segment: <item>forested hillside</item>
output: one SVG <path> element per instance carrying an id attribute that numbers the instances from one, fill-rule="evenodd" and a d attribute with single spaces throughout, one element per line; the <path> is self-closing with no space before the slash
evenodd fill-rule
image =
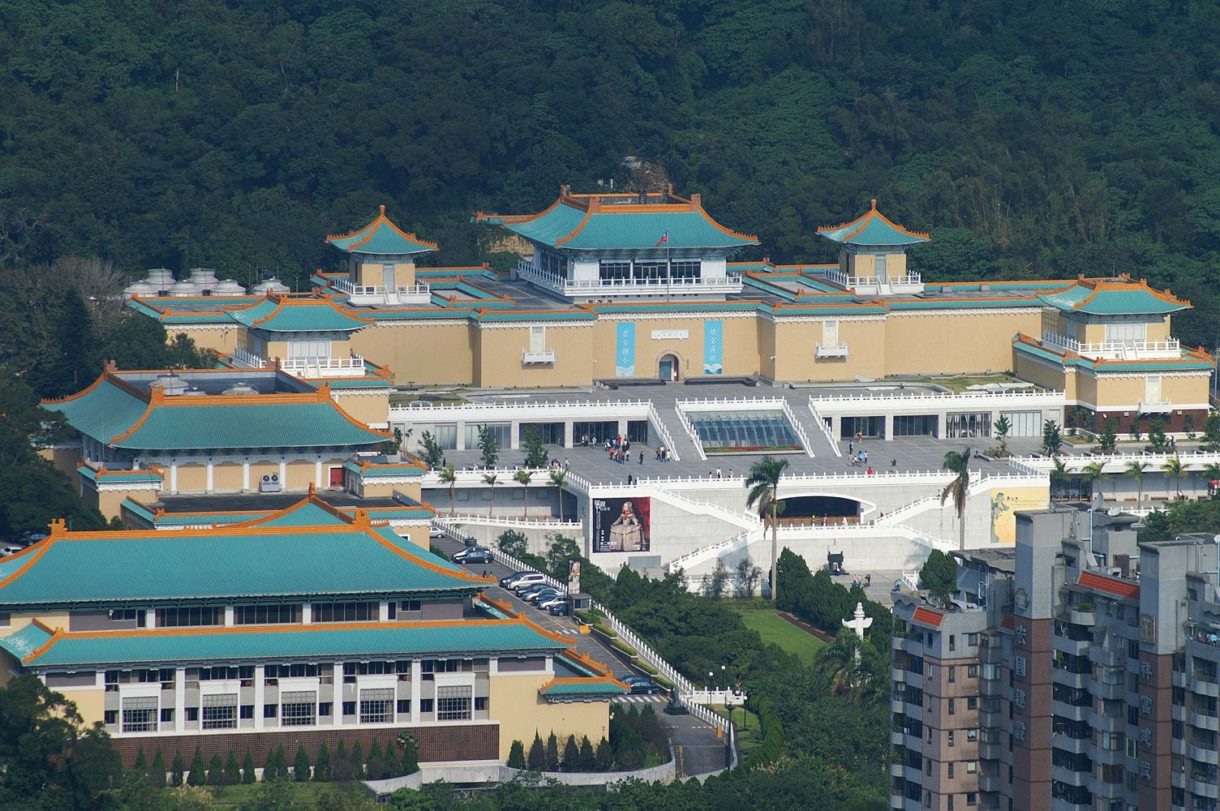
<path id="1" fill-rule="evenodd" d="M 627 2 L 449 0 L 324 3 L 100 0 L 60 3 L 7 0 L 0 7 L 0 260 L 9 266 L 70 255 L 114 261 L 121 271 L 206 264 L 248 281 L 255 268 L 273 268 L 289 278 L 332 259 L 321 236 L 363 221 L 384 201 L 403 224 L 443 244 L 439 262 L 480 260 L 473 210 L 529 211 L 549 203 L 561 181 L 587 192 L 600 180 L 629 181 L 621 159 L 630 154 L 664 167 L 681 192 L 699 191 L 720 221 L 762 237 L 762 252 L 778 260 L 829 258 L 812 230 L 853 217 L 874 195 L 896 220 L 933 232 L 935 244 L 915 253 L 914 265 L 932 278 L 1021 277 L 1130 271 L 1192 299 L 1199 308 L 1177 320 L 1183 338 L 1212 346 L 1219 307 L 1215 289 L 1220 243 L 1220 16 L 1211 2 L 999 0 L 738 0 Z"/>

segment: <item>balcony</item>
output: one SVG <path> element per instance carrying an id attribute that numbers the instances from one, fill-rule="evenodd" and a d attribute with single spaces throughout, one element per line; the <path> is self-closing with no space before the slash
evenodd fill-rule
<path id="1" fill-rule="evenodd" d="M 1191 711 L 1189 714 L 1189 722 L 1193 727 L 1214 731 L 1220 731 L 1220 719 L 1214 714 L 1209 714 L 1201 712 Z"/>
<path id="2" fill-rule="evenodd" d="M 743 283 L 740 275 L 730 273 L 718 278 L 692 278 L 684 277 L 575 280 L 534 267 L 530 260 L 520 259 L 516 271 L 519 277 L 566 297 L 585 298 L 644 296 L 697 295 L 740 293 L 743 288 Z"/>
<path id="3" fill-rule="evenodd" d="M 1096 621 L 1095 607 L 1091 603 L 1087 603 L 1068 607 L 1067 618 L 1070 623 L 1083 626 L 1091 626 L 1095 625 Z"/>
<path id="4" fill-rule="evenodd" d="M 1192 743 L 1188 747 L 1187 751 L 1191 759 L 1205 763 L 1215 763 L 1217 758 L 1217 753 L 1216 749 L 1197 745 Z"/>
<path id="5" fill-rule="evenodd" d="M 1126 718 L 1118 715 L 1112 716 L 1105 715 L 1095 712 L 1090 712 L 1087 719 L 1090 726 L 1094 731 L 1115 732 L 1121 732 L 1125 731 L 1126 725 Z"/>
<path id="6" fill-rule="evenodd" d="M 1156 359 L 1177 358 L 1181 355 L 1180 343 L 1176 338 L 1165 341 L 1119 341 L 1083 342 L 1055 333 L 1044 333 L 1042 337 L 1043 343 L 1093 359 L 1124 360 Z"/>
<path id="7" fill-rule="evenodd" d="M 1204 776 L 1195 777 L 1197 773 L 1193 772 L 1188 780 L 1187 787 L 1189 791 L 1196 795 L 1213 799 L 1220 798 L 1220 791 L 1215 781 L 1215 770 L 1213 769 L 1210 779 Z"/>
<path id="8" fill-rule="evenodd" d="M 554 349 L 548 349 L 532 351 L 527 349 L 522 351 L 522 365 L 529 365 L 554 364 L 556 355 Z"/>
<path id="9" fill-rule="evenodd" d="M 979 758 L 985 760 L 999 760 L 1002 754 L 1002 746 L 998 740 L 992 741 L 980 741 L 978 748 Z M 983 788 L 983 778 L 980 776 L 980 788 L 983 790 L 990 790 Z"/>
<path id="10" fill-rule="evenodd" d="M 859 294 L 901 294 L 921 292 L 923 288 L 921 274 L 913 273 L 903 276 L 880 278 L 876 276 L 850 276 L 841 271 L 835 270 L 826 275 L 829 282 Z"/>
<path id="11" fill-rule="evenodd" d="M 846 358 L 848 355 L 848 348 L 846 344 L 838 345 L 824 345 L 820 344 L 816 347 L 815 354 L 816 358 Z"/>
<path id="12" fill-rule="evenodd" d="M 1119 652 L 1100 646 L 1090 646 L 1088 650 L 1088 656 L 1093 663 L 1102 667 L 1117 667 L 1125 664 L 1125 652 L 1121 656 Z"/>
<path id="13" fill-rule="evenodd" d="M 384 305 L 425 304 L 431 303 L 430 284 L 420 283 L 414 285 L 391 288 L 380 286 L 370 286 L 356 285 L 349 279 L 342 278 L 331 281 L 334 287 L 348 296 L 349 303 L 356 306 Z"/>
<path id="14" fill-rule="evenodd" d="M 980 773 L 978 780 L 978 789 L 982 792 L 997 792 L 1002 790 L 1003 782 L 998 774 L 994 774 Z"/>
<path id="15" fill-rule="evenodd" d="M 260 356 L 250 352 L 242 348 L 236 348 L 232 354 L 232 360 L 235 365 L 244 368 L 250 368 L 259 369 L 266 368 L 268 364 L 266 360 Z"/>
<path id="16" fill-rule="evenodd" d="M 1086 656 L 1093 647 L 1091 638 L 1087 638 L 1080 640 L 1075 640 L 1061 636 L 1054 636 L 1052 639 L 1052 649 L 1058 651 L 1075 656 Z"/>
<path id="17" fill-rule="evenodd" d="M 1062 701 L 1052 700 L 1052 713 L 1066 719 L 1077 721 L 1085 721 L 1091 711 L 1090 705 L 1078 706 L 1074 706 Z"/>
<path id="18" fill-rule="evenodd" d="M 289 358 L 281 360 L 280 365 L 281 369 L 297 377 L 306 378 L 364 377 L 366 370 L 364 357 L 353 355 L 345 358 L 317 357 Z"/>

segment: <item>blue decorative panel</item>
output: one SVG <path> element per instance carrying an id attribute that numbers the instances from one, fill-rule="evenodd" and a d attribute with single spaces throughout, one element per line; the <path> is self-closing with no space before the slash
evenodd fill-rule
<path id="1" fill-rule="evenodd" d="M 704 324 L 704 375 L 719 375 L 723 373 L 723 320 L 707 320 Z"/>
<path id="2" fill-rule="evenodd" d="M 633 377 L 635 373 L 635 324 L 630 322 L 618 322 L 616 336 L 616 377 Z"/>

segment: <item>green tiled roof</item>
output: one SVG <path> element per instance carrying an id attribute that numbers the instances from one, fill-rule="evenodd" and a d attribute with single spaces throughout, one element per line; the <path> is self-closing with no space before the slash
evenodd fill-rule
<path id="1" fill-rule="evenodd" d="M 4 650 L 20 660 L 28 656 L 51 640 L 51 634 L 35 624 L 31 623 L 20 630 L 4 637 L 0 637 L 0 647 Z"/>
<path id="2" fill-rule="evenodd" d="M 1036 297 L 1010 297 L 952 298 L 953 297 L 886 301 L 886 306 L 892 310 L 932 310 L 937 309 L 952 310 L 998 308 L 1035 308 L 1043 306 Z"/>
<path id="3" fill-rule="evenodd" d="M 69 399 L 43 402 L 42 406 L 48 410 L 61 412 L 69 424 L 79 432 L 104 443 L 108 442 L 111 437 L 127 432 L 145 412 L 147 405 L 145 401 L 105 376 L 86 389 Z"/>
<path id="4" fill-rule="evenodd" d="M 368 321 L 342 310 L 329 301 L 309 300 L 283 298 L 278 300 L 267 299 L 251 307 L 238 310 L 229 310 L 228 315 L 235 321 L 247 327 L 272 332 L 353 332 L 369 325 Z"/>
<path id="5" fill-rule="evenodd" d="M 1018 352 L 1066 366 L 1073 366 L 1087 369 L 1102 374 L 1110 372 L 1146 372 L 1150 373 L 1187 370 L 1192 371 L 1211 370 L 1215 367 L 1211 362 L 1183 353 L 1180 358 L 1162 359 L 1136 362 L 1118 361 L 1095 362 L 1089 359 L 1076 355 L 1067 356 L 1030 343 L 1018 340 L 1013 345 Z"/>
<path id="6" fill-rule="evenodd" d="M 1167 314 L 1185 309 L 1189 305 L 1164 294 L 1160 294 L 1139 282 L 1098 280 L 1089 282 L 1078 283 L 1058 291 L 1040 296 L 1042 302 L 1063 311 L 1099 315 L 1152 314 Z"/>
<path id="7" fill-rule="evenodd" d="M 470 593 L 483 583 L 459 567 L 403 541 L 387 526 L 362 527 L 339 522 L 335 525 L 302 529 L 292 525 L 165 531 L 150 530 L 55 535 L 26 551 L 0 561 L 0 580 L 22 572 L 0 589 L 0 607 L 84 604 L 111 604 L 141 601 L 261 598 L 268 597 L 454 592 Z"/>
<path id="8" fill-rule="evenodd" d="M 118 636 L 104 633 L 62 635 L 42 654 L 27 664 L 40 670 L 55 667 L 115 664 L 221 662 L 238 662 L 321 657 L 483 654 L 559 651 L 567 646 L 521 622 L 494 620 L 471 620 L 451 623 L 371 623 L 360 627 L 315 625 L 284 628 L 231 629 L 164 632 L 154 630 L 138 634 Z"/>
<path id="9" fill-rule="evenodd" d="M 622 685 L 609 680 L 589 678 L 576 680 L 557 682 L 551 682 L 539 689 L 541 695 L 548 697 L 579 696 L 600 696 L 607 695 L 614 696 L 627 694 L 628 690 Z"/>
<path id="10" fill-rule="evenodd" d="M 342 465 L 347 470 L 361 475 L 367 479 L 382 477 L 417 477 L 426 475 L 427 471 L 426 467 L 407 463 L 397 464 L 369 464 L 363 467 L 357 462 L 349 460 Z"/>
<path id="11" fill-rule="evenodd" d="M 819 306 L 813 301 L 799 301 L 793 304 L 777 307 L 772 311 L 773 317 L 801 316 L 806 315 L 829 316 L 871 315 L 885 314 L 887 310 L 884 306 L 876 305 L 841 305 Z"/>
<path id="12" fill-rule="evenodd" d="M 824 227 L 817 230 L 819 234 L 838 243 L 859 246 L 884 247 L 903 247 L 930 241 L 930 237 L 926 234 L 911 231 L 891 221 L 878 211 L 875 199 L 869 211 L 852 221 L 836 227 Z"/>
<path id="13" fill-rule="evenodd" d="M 344 416 L 329 398 L 322 402 L 275 402 L 259 403 L 257 395 L 243 397 L 241 403 L 200 402 L 204 400 L 223 400 L 222 396 L 183 399 L 149 407 L 148 417 L 128 434 L 113 434 L 109 442 L 115 447 L 137 450 L 164 450 L 299 447 L 346 447 L 371 445 L 385 441 L 385 436 L 355 423 Z"/>
<path id="14" fill-rule="evenodd" d="M 565 309 L 557 310 L 523 311 L 519 310 L 483 310 L 476 313 L 475 317 L 477 321 L 498 322 L 535 321 L 589 321 L 596 320 L 596 315 L 586 310 Z"/>
<path id="15" fill-rule="evenodd" d="M 337 526 L 342 526 L 351 523 L 312 501 L 306 500 L 287 509 L 271 514 L 267 517 L 255 520 L 251 523 L 263 528 L 284 527 Z"/>
<path id="16" fill-rule="evenodd" d="M 380 206 L 378 217 L 361 229 L 345 235 L 333 235 L 327 238 L 328 243 L 347 253 L 386 256 L 418 254 L 437 250 L 437 245 L 420 240 L 413 234 L 402 231 L 385 216 L 385 205 Z"/>
<path id="17" fill-rule="evenodd" d="M 676 249 L 710 248 L 715 249 L 735 249 L 760 243 L 752 236 L 733 233 L 717 226 L 701 208 L 685 204 L 639 207 L 628 204 L 604 204 L 590 212 L 583 206 L 562 201 L 533 218 L 486 218 L 487 222 L 500 223 L 507 229 L 534 242 L 556 248 L 578 250 L 638 250 L 663 248 Z M 666 232 L 669 238 L 665 245 L 657 245 Z"/>

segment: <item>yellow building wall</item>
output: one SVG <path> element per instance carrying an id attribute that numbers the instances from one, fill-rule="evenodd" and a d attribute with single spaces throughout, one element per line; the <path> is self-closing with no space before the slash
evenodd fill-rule
<path id="1" fill-rule="evenodd" d="M 555 362 L 547 364 L 523 364 L 522 352 L 530 346 L 529 326 L 505 328 L 499 327 L 478 330 L 477 375 L 476 384 L 485 387 L 532 388 L 540 387 L 589 385 L 593 378 L 592 356 L 594 330 L 592 322 L 578 326 L 560 326 L 546 325 L 544 348 L 555 352 Z"/>
<path id="2" fill-rule="evenodd" d="M 383 264 L 390 263 L 371 262 L 359 264 L 356 274 L 359 284 L 365 286 L 383 286 Z M 399 262 L 394 264 L 395 285 L 399 287 L 411 286 L 415 284 L 416 274 L 416 265 L 412 262 Z"/>
<path id="3" fill-rule="evenodd" d="M 94 723 L 104 721 L 105 690 L 96 688 L 70 688 L 57 690 L 75 704 L 86 726 L 90 726 Z"/>
<path id="4" fill-rule="evenodd" d="M 1011 341 L 1016 332 L 1039 336 L 1041 328 L 1041 312 L 1032 308 L 1027 311 L 1008 313 L 982 313 L 966 311 L 926 311 L 915 314 L 892 314 L 887 317 L 885 328 L 886 375 L 982 373 L 1011 371 L 1013 367 Z"/>
<path id="5" fill-rule="evenodd" d="M 1082 403 L 1097 405 L 1098 401 L 1097 382 L 1097 378 L 1087 372 L 1079 371 L 1075 374 L 1070 376 L 1075 382 L 1074 397 L 1072 398 Z"/>
<path id="6" fill-rule="evenodd" d="M 51 463 L 53 467 L 70 477 L 76 477 L 76 464 L 81 458 L 81 448 L 76 445 L 41 447 L 36 451 L 38 456 Z"/>
<path id="7" fill-rule="evenodd" d="M 885 257 L 885 273 L 887 278 L 892 279 L 898 277 L 902 277 L 907 275 L 907 259 L 905 253 L 898 253 L 889 255 Z"/>
<path id="8" fill-rule="evenodd" d="M 415 545 L 424 550 L 430 550 L 429 526 L 399 526 L 395 528 L 395 532 L 401 536 L 408 539 Z"/>
<path id="9" fill-rule="evenodd" d="M 241 492 L 243 479 L 242 473 L 243 469 L 241 463 L 226 462 L 215 464 L 213 470 L 213 492 L 221 493 L 230 492 Z"/>
<path id="10" fill-rule="evenodd" d="M 265 461 L 251 461 L 250 467 L 249 490 L 257 493 L 263 476 L 278 475 L 279 471 L 279 466 L 278 461 L 273 462 Z"/>
<path id="11" fill-rule="evenodd" d="M 498 675 L 491 678 L 489 689 L 489 716 L 500 723 L 500 758 L 506 760 L 514 740 L 520 740 L 527 748 L 537 732 L 545 739 L 553 731 L 561 741 L 573 734 L 578 741 L 585 735 L 593 742 L 609 736 L 609 704 L 605 702 L 586 702 L 549 704 L 539 697 L 538 689 L 552 678 L 542 673 L 526 675 Z"/>
<path id="12" fill-rule="evenodd" d="M 176 487 L 177 491 L 186 493 L 195 492 L 204 492 L 206 488 L 206 465 L 198 463 L 178 464 L 177 470 Z"/>
<path id="13" fill-rule="evenodd" d="M 1015 513 L 1021 510 L 1045 509 L 1049 503 L 1049 486 L 1035 487 L 1015 487 L 1009 488 L 1000 486 L 987 493 L 991 509 L 990 538 L 992 544 L 1007 545 L 1014 545 L 1016 536 Z"/>
<path id="14" fill-rule="evenodd" d="M 299 460 L 289 460 L 285 467 L 285 481 L 280 481 L 285 490 L 306 490 L 310 484 L 316 484 L 316 465 L 314 460 L 307 461 Z"/>
<path id="15" fill-rule="evenodd" d="M 1102 375 L 1095 378 L 1097 404 L 1101 407 L 1135 406 L 1146 397 L 1146 381 L 1144 377 L 1114 377 Z M 1201 405 L 1208 402 L 1209 380 L 1207 375 L 1192 377 L 1177 377 L 1165 375 L 1161 379 L 1160 400 L 1183 405 Z M 1081 373 L 1082 390 L 1086 384 L 1094 380 L 1091 375 Z M 1148 377 L 1155 377 L 1157 373 L 1150 373 Z"/>
<path id="16" fill-rule="evenodd" d="M 101 491 L 96 493 L 96 506 L 100 513 L 107 519 L 121 517 L 122 512 L 121 507 L 123 500 L 127 498 L 144 503 L 154 503 L 159 499 L 160 495 L 158 491 L 151 487 L 146 490 Z M 90 493 L 90 488 L 86 486 L 86 494 Z"/>
<path id="17" fill-rule="evenodd" d="M 879 320 L 873 321 L 838 319 L 839 343 L 846 343 L 850 351 L 846 358 L 816 358 L 816 348 L 822 341 L 823 325 L 821 320 L 812 321 L 793 318 L 775 320 L 774 375 L 776 379 L 801 381 L 808 380 L 849 380 L 858 376 L 881 377 L 885 376 L 885 359 L 880 347 L 885 323 Z"/>
<path id="18" fill-rule="evenodd" d="M 868 254 L 854 254 L 851 259 L 850 275 L 864 277 L 876 276 L 876 256 Z"/>
<path id="19" fill-rule="evenodd" d="M 44 626 L 53 630 L 59 628 L 67 629 L 69 625 L 69 614 L 65 611 L 56 612 L 52 611 L 40 611 L 21 614 L 13 614 L 10 619 L 10 627 L 13 632 L 23 629 L 36 619 L 40 621 Z"/>
<path id="20" fill-rule="evenodd" d="M 422 501 L 422 486 L 417 482 L 404 484 L 398 483 L 391 484 L 375 480 L 363 480 L 359 495 L 365 498 L 387 498 L 392 497 L 395 491 L 400 492 L 416 501 Z"/>
<path id="21" fill-rule="evenodd" d="M 353 335 L 352 346 L 354 351 L 380 365 L 390 367 L 395 374 L 395 383 L 400 386 L 412 383 L 434 385 L 473 384 L 475 377 L 474 355 L 478 329 L 465 323 L 439 324 L 425 322 L 409 324 L 379 324 L 362 330 Z"/>
<path id="22" fill-rule="evenodd" d="M 208 328 L 173 325 L 167 329 L 167 337 L 171 344 L 178 334 L 182 334 L 191 339 L 199 350 L 210 349 L 221 355 L 231 354 L 239 345 L 238 341 L 241 340 L 241 346 L 245 347 L 245 328 L 235 324 L 231 327 Z"/>
<path id="23" fill-rule="evenodd" d="M 375 425 L 384 426 L 388 423 L 389 401 L 389 392 L 365 393 L 356 394 L 348 393 L 338 389 L 332 389 L 332 399 L 349 415 L 367 425 Z"/>
<path id="24" fill-rule="evenodd" d="M 1015 356 L 1014 363 L 1014 374 L 1021 379 L 1047 389 L 1056 390 L 1065 390 L 1065 377 L 1073 377 L 1065 375 L 1061 366 L 1054 362 L 1037 360 L 1010 347 L 1010 352 Z"/>
<path id="25" fill-rule="evenodd" d="M 722 324 L 722 376 L 750 376 L 757 372 L 769 377 L 766 366 L 760 368 L 760 327 L 758 318 L 727 317 L 729 314 L 711 314 L 704 318 L 640 319 L 632 321 L 635 329 L 635 378 L 650 378 L 659 376 L 659 360 L 666 355 L 678 357 L 680 378 L 704 377 L 705 320 L 720 320 Z M 618 320 L 602 319 L 596 323 L 593 347 L 593 378 L 598 379 L 616 378 Z M 686 338 L 652 338 L 653 331 L 670 332 L 687 331 Z M 767 351 L 763 363 L 768 364 L 773 351 Z M 773 337 L 768 329 L 768 342 Z"/>
<path id="26" fill-rule="evenodd" d="M 1171 331 L 1170 316 L 1166 315 L 1163 320 L 1147 324 L 1147 340 L 1152 341 L 1163 341 L 1168 340 L 1171 336 Z"/>

